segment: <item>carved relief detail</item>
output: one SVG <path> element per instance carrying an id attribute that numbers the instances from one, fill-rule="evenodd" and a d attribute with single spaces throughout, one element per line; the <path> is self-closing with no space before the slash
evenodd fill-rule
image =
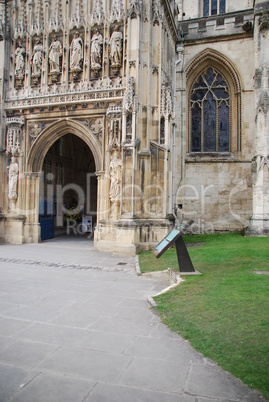
<path id="1" fill-rule="evenodd" d="M 161 103 L 160 107 L 161 115 L 167 118 L 172 117 L 174 116 L 173 101 L 172 95 L 172 91 L 170 85 L 167 83 L 163 83 L 161 89 Z"/>
<path id="2" fill-rule="evenodd" d="M 152 0 L 152 17 L 153 25 L 159 25 L 162 21 L 163 23 L 164 16 L 164 12 L 163 7 L 160 0 Z"/>
<path id="3" fill-rule="evenodd" d="M 142 0 L 130 0 L 129 3 L 129 7 L 127 13 L 127 17 L 133 19 L 139 17 L 137 16 L 141 16 L 142 10 Z"/>
<path id="4" fill-rule="evenodd" d="M 76 3 L 74 13 L 72 13 L 70 18 L 69 21 L 69 28 L 71 29 L 75 28 L 79 29 L 79 28 L 84 26 L 85 24 L 84 12 L 83 7 L 83 0 L 76 0 Z"/>
<path id="5" fill-rule="evenodd" d="M 123 101 L 123 107 L 125 111 L 129 111 L 132 109 L 133 109 L 135 102 L 134 81 L 134 77 L 130 76 L 132 77 L 129 77 L 126 90 L 124 94 Z"/>
<path id="6" fill-rule="evenodd" d="M 92 134 L 96 137 L 100 144 L 102 144 L 103 139 L 104 123 L 104 118 L 102 117 L 95 117 L 97 118 L 92 118 L 81 122 L 87 126 L 91 134 Z"/>
<path id="7" fill-rule="evenodd" d="M 30 141 L 33 142 L 40 134 L 45 128 L 47 126 L 43 123 L 39 122 L 37 123 L 38 122 L 29 124 L 28 128 L 29 138 L 30 136 Z"/>
<path id="8" fill-rule="evenodd" d="M 112 0 L 112 2 L 110 14 L 110 22 L 120 22 L 123 20 L 124 16 L 124 11 L 123 4 L 122 0 Z"/>
<path id="9" fill-rule="evenodd" d="M 91 21 L 92 25 L 97 24 L 99 27 L 104 21 L 105 17 L 103 9 L 103 1 L 101 0 L 95 0 L 94 6 L 91 13 Z"/>
<path id="10" fill-rule="evenodd" d="M 6 152 L 7 154 L 15 157 L 16 156 L 20 155 L 21 150 L 22 128 L 22 127 L 25 123 L 25 119 L 22 117 L 12 117 L 6 119 L 7 128 L 6 147 Z"/>

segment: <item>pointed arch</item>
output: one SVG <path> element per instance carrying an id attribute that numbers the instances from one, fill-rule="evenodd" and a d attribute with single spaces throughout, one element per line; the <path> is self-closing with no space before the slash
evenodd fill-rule
<path id="1" fill-rule="evenodd" d="M 97 139 L 90 132 L 87 127 L 82 124 L 67 118 L 52 124 L 48 127 L 43 130 L 35 141 L 32 145 L 27 159 L 27 170 L 30 172 L 40 172 L 42 168 L 42 163 L 45 156 L 53 143 L 64 135 L 67 134 L 72 134 L 77 136 L 83 140 L 89 147 L 93 155 L 97 172 L 102 170 L 102 153 L 101 146 Z"/>
<path id="2" fill-rule="evenodd" d="M 201 74 L 209 68 L 213 68 L 218 71 L 227 83 L 230 89 L 230 93 L 231 113 L 230 111 L 231 142 L 230 151 L 233 152 L 240 151 L 241 147 L 241 97 L 242 87 L 239 73 L 231 61 L 223 54 L 213 49 L 207 48 L 197 55 L 189 64 L 186 68 L 186 81 L 188 105 L 188 121 L 189 143 L 189 149 L 190 151 L 191 133 L 191 118 L 190 101 L 191 91 L 195 83 L 199 78 Z"/>

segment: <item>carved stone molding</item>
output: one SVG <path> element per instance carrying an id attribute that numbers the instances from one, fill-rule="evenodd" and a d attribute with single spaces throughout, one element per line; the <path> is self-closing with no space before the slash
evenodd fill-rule
<path id="1" fill-rule="evenodd" d="M 6 1 L 1 1 L 0 4 L 0 41 L 3 41 L 6 36 Z"/>
<path id="2" fill-rule="evenodd" d="M 134 85 L 134 77 L 130 76 L 132 77 L 129 77 L 126 90 L 124 94 L 123 101 L 123 108 L 125 111 L 129 111 L 133 109 L 134 107 L 135 98 Z"/>
<path id="3" fill-rule="evenodd" d="M 135 69 L 136 65 L 136 61 L 134 60 L 130 60 L 129 63 L 129 68 L 134 67 Z"/>
<path id="4" fill-rule="evenodd" d="M 121 146 L 122 123 L 121 116 L 121 109 L 117 109 L 115 106 L 111 112 L 111 108 L 108 109 L 107 114 L 108 131 L 109 139 L 108 146 L 109 150 L 119 150 Z"/>
<path id="5" fill-rule="evenodd" d="M 69 28 L 71 29 L 76 28 L 78 29 L 82 27 L 85 27 L 86 23 L 84 16 L 83 3 L 84 2 L 80 0 L 76 0 L 75 10 L 74 11 L 71 15 L 69 19 Z"/>
<path id="6" fill-rule="evenodd" d="M 6 145 L 6 151 L 7 155 L 11 155 L 11 156 L 15 157 L 19 155 L 21 151 L 22 127 L 25 123 L 25 121 L 24 117 L 11 117 L 6 119 L 7 130 Z"/>
<path id="7" fill-rule="evenodd" d="M 163 83 L 161 89 L 161 103 L 160 107 L 161 115 L 167 118 L 172 117 L 173 117 L 174 113 L 173 104 L 172 91 L 170 85 L 167 83 Z"/>
<path id="8" fill-rule="evenodd" d="M 128 146 L 124 146 L 123 149 L 123 153 L 124 157 L 132 156 L 133 154 L 133 147 Z"/>
<path id="9" fill-rule="evenodd" d="M 101 0 L 95 0 L 93 8 L 91 14 L 91 24 L 93 25 L 97 24 L 96 25 L 100 26 L 104 22 L 105 18 L 105 16 L 103 8 L 103 1 Z"/>
<path id="10" fill-rule="evenodd" d="M 152 0 L 152 17 L 153 25 L 158 25 L 163 22 L 164 16 L 164 10 L 160 0 Z"/>
<path id="11" fill-rule="evenodd" d="M 64 28 L 63 18 L 62 11 L 62 2 L 59 0 L 55 0 L 55 7 L 51 16 L 49 20 L 49 31 L 50 33 L 54 31 L 57 32 Z"/>
<path id="12" fill-rule="evenodd" d="M 109 19 L 111 23 L 116 22 L 120 22 L 123 20 L 124 16 L 124 11 L 123 4 L 122 0 L 112 0 L 110 15 Z"/>
<path id="13" fill-rule="evenodd" d="M 127 11 L 127 18 L 135 19 L 136 18 L 141 16 L 142 10 L 142 0 L 130 0 L 129 3 L 129 7 Z"/>
<path id="14" fill-rule="evenodd" d="M 76 83 L 72 83 L 68 85 L 54 85 L 50 87 L 46 86 L 42 87 L 28 88 L 17 90 L 15 89 L 7 93 L 6 105 L 6 109 L 9 110 L 33 109 L 35 107 L 47 107 L 58 106 L 63 103 L 68 104 L 71 106 L 83 103 L 85 104 L 92 103 L 108 102 L 112 99 L 119 99 L 124 97 L 124 88 L 117 82 L 113 80 L 110 88 L 106 88 L 100 87 L 95 83 L 93 88 L 91 87 L 91 83 L 86 82 Z M 104 81 L 101 80 L 101 86 Z"/>

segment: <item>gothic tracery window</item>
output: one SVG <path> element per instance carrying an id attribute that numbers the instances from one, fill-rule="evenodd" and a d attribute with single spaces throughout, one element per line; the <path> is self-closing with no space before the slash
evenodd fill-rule
<path id="1" fill-rule="evenodd" d="M 227 83 L 220 73 L 211 67 L 204 70 L 195 82 L 191 89 L 190 96 L 190 152 L 230 152 L 230 103 L 229 88 Z"/>

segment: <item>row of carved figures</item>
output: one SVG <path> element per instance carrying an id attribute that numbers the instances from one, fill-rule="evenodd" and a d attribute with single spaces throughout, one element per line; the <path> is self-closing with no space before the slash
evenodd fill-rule
<path id="1" fill-rule="evenodd" d="M 78 80 L 79 74 L 83 70 L 84 51 L 83 40 L 81 37 L 79 32 L 75 32 L 70 47 L 70 70 L 73 75 L 74 80 Z M 122 42 L 123 36 L 117 25 L 109 40 L 109 56 L 112 70 L 113 69 L 117 71 L 122 67 Z M 49 48 L 48 61 L 49 59 L 49 72 L 52 77 L 53 82 L 57 82 L 57 76 L 61 73 L 60 62 L 63 52 L 62 44 L 55 34 Z M 98 72 L 102 67 L 102 55 L 103 37 L 99 30 L 96 28 L 91 40 L 91 71 Z M 31 60 L 31 75 L 37 85 L 41 76 L 43 57 L 43 47 L 41 39 L 37 38 L 35 43 Z M 15 51 L 15 77 L 18 87 L 22 86 L 25 73 L 25 58 L 26 50 L 23 46 L 20 40 Z"/>

